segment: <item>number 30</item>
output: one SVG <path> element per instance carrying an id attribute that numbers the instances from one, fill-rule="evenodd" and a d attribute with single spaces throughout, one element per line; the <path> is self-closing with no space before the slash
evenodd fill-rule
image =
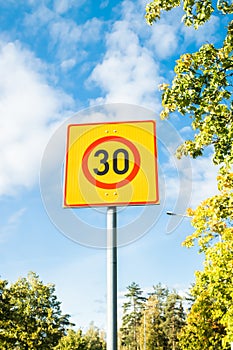
<path id="1" fill-rule="evenodd" d="M 127 172 L 129 169 L 129 154 L 127 150 L 120 148 L 121 149 L 117 149 L 113 154 L 113 170 L 116 174 L 120 174 L 121 175 L 127 173 Z M 95 174 L 102 176 L 108 173 L 110 167 L 108 162 L 109 156 L 108 152 L 105 150 L 101 149 L 97 151 L 96 151 L 94 155 L 95 157 L 99 157 L 101 155 L 103 155 L 101 159 L 100 157 L 100 161 L 101 166 L 102 164 L 104 165 L 104 169 L 100 171 L 98 168 L 94 168 L 93 171 L 94 169 Z M 119 154 L 123 154 L 124 156 L 124 167 L 121 169 L 119 169 L 118 158 Z"/>

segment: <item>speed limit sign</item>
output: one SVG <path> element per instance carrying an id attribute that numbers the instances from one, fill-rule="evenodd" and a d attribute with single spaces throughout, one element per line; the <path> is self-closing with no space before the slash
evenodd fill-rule
<path id="1" fill-rule="evenodd" d="M 157 157 L 157 153 L 155 127 L 155 121 L 131 121 L 129 122 L 90 124 L 73 124 L 68 126 L 65 172 L 64 203 L 64 207 L 106 206 L 158 204 L 159 199 L 158 192 Z"/>

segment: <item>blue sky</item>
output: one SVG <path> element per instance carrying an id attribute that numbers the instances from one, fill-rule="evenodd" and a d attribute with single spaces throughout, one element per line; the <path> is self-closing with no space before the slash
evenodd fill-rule
<path id="1" fill-rule="evenodd" d="M 214 16 L 211 21 L 198 31 L 183 26 L 180 20 L 183 12 L 179 9 L 164 15 L 160 22 L 151 27 L 147 26 L 144 19 L 144 9 L 146 2 L 141 0 L 131 1 L 49 0 L 45 1 L 27 0 L 0 1 L 0 126 L 1 130 L 0 147 L 1 156 L 0 173 L 0 269 L 2 278 L 12 281 L 32 270 L 39 274 L 43 281 L 55 283 L 58 297 L 62 302 L 63 310 L 71 315 L 77 327 L 86 327 L 93 320 L 97 326 L 106 328 L 106 251 L 92 243 L 93 226 L 105 234 L 106 211 L 91 209 L 76 210 L 74 215 L 82 221 L 88 230 L 82 233 L 77 226 L 76 244 L 66 232 L 61 233 L 51 220 L 51 214 L 44 204 L 46 186 L 60 180 L 61 168 L 48 179 L 42 169 L 44 158 L 48 151 L 47 144 L 56 138 L 58 130 L 63 130 L 68 122 L 101 122 L 114 119 L 100 113 L 99 105 L 114 104 L 127 109 L 126 104 L 131 104 L 128 119 L 144 119 L 148 114 L 158 120 L 158 145 L 161 206 L 145 208 L 122 208 L 118 212 L 119 226 L 127 228 L 128 223 L 143 220 L 137 231 L 127 242 L 123 240 L 118 252 L 118 277 L 119 305 L 121 305 L 126 287 L 135 280 L 146 292 L 159 282 L 181 291 L 186 290 L 194 280 L 194 270 L 201 268 L 201 256 L 197 254 L 197 249 L 188 250 L 180 246 L 186 234 L 193 232 L 188 219 L 166 216 L 167 209 L 184 213 L 187 206 L 195 206 L 201 199 L 216 192 L 215 181 L 216 170 L 212 167 L 210 157 L 193 161 L 189 160 L 177 161 L 174 156 L 175 149 L 182 139 L 191 136 L 189 121 L 175 116 L 172 121 L 160 122 L 158 117 L 161 106 L 158 85 L 172 79 L 174 62 L 180 54 L 190 50 L 195 51 L 200 44 L 208 42 L 218 43 L 225 30 L 224 18 Z M 64 137 L 53 155 L 64 159 Z M 59 199 L 53 192 L 55 205 L 61 211 Z M 39 180 L 42 172 L 42 190 Z M 75 221 L 71 229 L 76 230 Z"/>

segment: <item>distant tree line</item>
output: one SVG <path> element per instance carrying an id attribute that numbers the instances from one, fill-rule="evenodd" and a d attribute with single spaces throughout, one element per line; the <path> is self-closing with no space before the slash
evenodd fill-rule
<path id="1" fill-rule="evenodd" d="M 143 296 L 143 292 L 139 286 L 139 285 L 134 282 L 126 288 L 128 291 L 125 296 L 127 299 L 123 306 L 123 310 L 122 325 L 119 334 L 120 346 L 122 350 L 179 350 L 178 336 L 185 323 L 185 314 L 182 299 L 180 295 L 175 290 L 171 291 L 166 287 L 159 284 L 153 287 L 153 291 L 146 297 Z"/>
<path id="2" fill-rule="evenodd" d="M 9 350 L 98 350 L 106 350 L 105 333 L 91 323 L 88 330 L 84 333 L 81 329 L 75 330 L 68 314 L 62 314 L 61 305 L 55 294 L 55 286 L 51 284 L 44 284 L 35 273 L 31 272 L 26 276 L 9 285 L 8 281 L 0 279 L 0 349 Z M 143 296 L 143 292 L 137 284 L 133 282 L 128 288 L 125 296 L 127 300 L 123 305 L 122 325 L 119 331 L 119 348 L 123 350 L 150 350 L 154 349 L 173 350 L 179 349 L 177 335 L 186 322 L 181 298 L 175 291 L 171 291 L 160 284 L 153 287 L 153 292 L 146 297 Z"/>
<path id="3" fill-rule="evenodd" d="M 213 289 L 211 297 L 203 288 L 203 283 L 208 283 L 211 287 L 215 283 L 214 279 L 218 279 L 216 267 L 215 275 L 196 272 L 197 278 L 202 279 L 201 282 L 195 284 L 190 291 L 191 295 L 184 300 L 176 291 L 160 284 L 153 286 L 151 293 L 145 294 L 138 284 L 134 282 L 127 287 L 121 323 L 118 334 L 118 350 L 186 350 L 188 345 L 192 350 L 217 349 L 225 349 L 230 350 L 230 342 L 221 345 L 226 336 L 228 329 L 231 325 L 232 296 L 230 294 L 229 284 L 226 278 L 218 287 L 219 295 Z M 31 272 L 26 278 L 20 278 L 9 286 L 8 281 L 0 279 L 0 349 L 11 350 L 106 350 L 105 333 L 90 323 L 89 329 L 84 333 L 81 329 L 75 330 L 68 314 L 62 314 L 61 305 L 55 294 L 55 286 L 51 284 L 44 285 L 35 273 Z M 222 321 L 222 313 L 226 318 L 226 327 Z M 222 250 L 218 263 L 224 255 Z M 184 305 L 188 308 L 186 316 Z M 196 347 L 190 347 L 193 342 Z M 222 299 L 222 290 L 225 294 Z M 214 281 L 209 281 L 210 276 Z M 223 259 L 222 264 L 227 263 Z M 215 343 L 219 345 L 214 348 Z"/>

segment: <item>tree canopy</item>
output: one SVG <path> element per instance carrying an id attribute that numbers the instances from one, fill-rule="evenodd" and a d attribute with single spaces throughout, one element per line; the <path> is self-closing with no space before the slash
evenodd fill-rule
<path id="1" fill-rule="evenodd" d="M 211 0 L 186 0 L 182 1 L 178 0 L 155 0 L 146 5 L 146 20 L 150 25 L 161 17 L 161 11 L 169 11 L 174 8 L 182 5 L 184 12 L 182 19 L 185 25 L 189 26 L 193 25 L 196 29 L 210 19 L 213 12 L 217 10 L 221 15 L 231 14 L 233 11 L 233 5 L 230 1 L 224 0 L 220 0 L 216 2 Z"/>
<path id="2" fill-rule="evenodd" d="M 227 24 L 222 42 L 217 46 L 212 43 L 204 43 L 197 52 L 184 53 L 176 62 L 174 70 L 174 78 L 170 84 L 165 83 L 161 85 L 163 109 L 161 113 L 161 118 L 167 118 L 175 113 L 190 119 L 194 135 L 193 139 L 188 139 L 177 150 L 177 157 L 185 155 L 194 158 L 205 155 L 205 151 L 209 149 L 212 154 L 213 163 L 218 166 L 217 184 L 219 191 L 215 196 L 205 199 L 195 210 L 191 209 L 186 210 L 192 220 L 195 231 L 185 239 L 184 245 L 191 247 L 197 240 L 201 251 L 205 253 L 204 270 L 196 273 L 196 282 L 190 293 L 194 296 L 194 303 L 188 316 L 187 323 L 180 335 L 180 342 L 181 348 L 186 350 L 211 349 L 230 349 L 230 342 L 233 342 L 233 315 L 232 311 L 233 297 L 233 271 L 232 267 L 233 253 L 233 175 L 232 169 L 233 163 L 233 44 L 233 22 L 230 16 L 233 12 L 233 1 L 221 0 L 216 1 L 206 0 L 154 0 L 146 6 L 146 19 L 149 24 L 159 20 L 163 11 L 169 11 L 178 6 L 182 5 L 184 13 L 182 20 L 186 26 L 194 26 L 195 30 L 201 25 L 210 20 L 212 15 L 224 17 Z"/>
<path id="3" fill-rule="evenodd" d="M 195 233 L 185 242 L 189 245 L 193 244 L 193 239 L 200 238 L 199 242 L 201 247 L 223 232 L 224 228 L 232 230 L 233 208 L 233 198 L 232 194 L 233 184 L 233 174 L 232 170 L 233 158 L 233 86 L 232 82 L 233 76 L 233 21 L 229 19 L 225 37 L 219 48 L 210 43 L 204 43 L 196 53 L 184 53 L 177 61 L 174 69 L 175 75 L 171 84 L 163 84 L 159 87 L 163 90 L 162 99 L 163 109 L 161 113 L 161 118 L 166 118 L 171 114 L 175 112 L 192 120 L 191 125 L 194 131 L 194 139 L 188 139 L 177 149 L 177 156 L 188 155 L 194 158 L 202 155 L 209 145 L 213 151 L 213 162 L 220 167 L 217 183 L 220 193 L 214 197 L 207 199 L 194 211 L 190 210 L 188 214 L 193 217 L 193 224 L 196 229 Z M 214 10 L 230 18 L 226 15 L 233 12 L 233 4 L 220 0 L 214 9 L 215 2 L 209 1 L 184 1 L 183 6 L 185 14 L 183 20 L 186 25 L 193 25 L 197 27 L 210 19 L 211 14 Z M 180 1 L 156 0 L 147 6 L 147 19 L 150 24 L 159 19 L 161 10 L 169 11 L 174 7 L 180 5 Z"/>
<path id="4" fill-rule="evenodd" d="M 209 350 L 210 349 L 229 349 L 231 341 L 233 343 L 233 279 L 233 238 L 217 243 L 206 250 L 206 257 L 204 265 L 204 270 L 196 272 L 196 283 L 190 291 L 194 298 L 194 303 L 188 316 L 186 325 L 182 330 L 180 337 L 180 343 L 183 349 Z"/>
<path id="5" fill-rule="evenodd" d="M 60 339 L 59 343 L 55 349 L 56 350 L 105 350 L 106 348 L 106 343 L 104 338 L 104 334 L 96 327 L 92 324 L 91 324 L 89 328 L 85 334 L 84 335 L 81 329 L 80 329 L 76 331 L 72 329 L 69 329 L 67 335 L 64 336 Z"/>
<path id="6" fill-rule="evenodd" d="M 0 280 L 0 345 L 1 349 L 37 349 L 46 350 L 53 349 L 57 344 L 60 338 L 65 334 L 67 329 L 71 324 L 69 321 L 69 315 L 63 315 L 60 307 L 61 303 L 56 298 L 54 285 L 50 284 L 44 285 L 36 274 L 31 272 L 26 278 L 20 278 L 14 283 L 8 286 L 8 282 L 4 280 Z"/>

